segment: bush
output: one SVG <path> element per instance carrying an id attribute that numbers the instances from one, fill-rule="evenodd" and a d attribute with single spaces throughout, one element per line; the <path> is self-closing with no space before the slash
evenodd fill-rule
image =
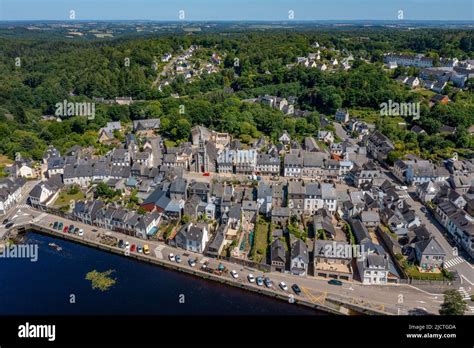
<path id="1" fill-rule="evenodd" d="M 78 186 L 76 185 L 72 185 L 74 186 L 71 186 L 68 192 L 69 195 L 73 195 L 78 194 L 80 190 Z"/>

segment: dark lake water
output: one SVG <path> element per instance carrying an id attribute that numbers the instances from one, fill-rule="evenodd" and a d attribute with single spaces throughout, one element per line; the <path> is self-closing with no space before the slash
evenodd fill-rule
<path id="1" fill-rule="evenodd" d="M 10 259 L 0 258 L 0 315 L 11 315 L 20 314 L 31 315 L 104 314 L 129 315 L 133 314 L 150 315 L 204 315 L 208 314 L 225 315 L 319 315 L 323 313 L 231 287 L 226 286 L 149 264 L 74 243 L 35 233 L 27 233 L 25 242 L 39 244 L 37 263 L 26 259 Z M 106 292 L 91 288 L 91 281 L 85 279 L 86 274 L 92 270 L 105 271 L 111 269 L 115 270 L 112 275 L 118 282 Z M 51 241 L 62 247 L 60 252 L 48 246 Z M 184 294 L 185 304 L 179 303 L 180 294 Z M 71 294 L 75 294 L 75 303 L 70 303 Z"/>

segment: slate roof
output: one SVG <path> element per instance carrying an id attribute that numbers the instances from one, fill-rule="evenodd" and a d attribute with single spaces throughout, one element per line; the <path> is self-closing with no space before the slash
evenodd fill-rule
<path id="1" fill-rule="evenodd" d="M 435 238 L 432 238 L 428 239 L 422 240 L 416 243 L 415 244 L 416 249 L 420 251 L 422 254 L 433 255 L 446 255 L 444 251 L 440 245 Z"/>
<path id="2" fill-rule="evenodd" d="M 282 262 L 286 263 L 286 255 L 285 248 L 281 240 L 277 239 L 271 244 L 271 260 L 274 261 Z"/>
<path id="3" fill-rule="evenodd" d="M 306 244 L 301 240 L 297 240 L 293 245 L 292 247 L 291 254 L 292 259 L 293 259 L 297 257 L 301 257 L 303 261 L 307 264 L 309 262 L 309 258 L 308 251 Z"/>

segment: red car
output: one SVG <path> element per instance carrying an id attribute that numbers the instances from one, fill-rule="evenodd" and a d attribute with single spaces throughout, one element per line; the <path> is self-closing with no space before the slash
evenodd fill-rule
<path id="1" fill-rule="evenodd" d="M 210 176 L 210 173 L 208 172 L 206 172 L 202 175 L 205 176 Z"/>
<path id="2" fill-rule="evenodd" d="M 136 245 L 134 244 L 132 244 L 130 249 L 132 253 L 133 252 L 136 251 Z"/>
<path id="3" fill-rule="evenodd" d="M 66 233 L 67 233 L 69 228 L 68 227 L 67 225 L 65 228 L 64 226 L 63 232 Z"/>

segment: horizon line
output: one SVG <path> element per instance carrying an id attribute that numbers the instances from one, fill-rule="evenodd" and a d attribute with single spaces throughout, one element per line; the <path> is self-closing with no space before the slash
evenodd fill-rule
<path id="1" fill-rule="evenodd" d="M 284 20 L 280 19 L 188 19 L 184 20 L 176 19 L 97 19 L 92 18 L 88 19 L 0 19 L 0 22 L 86 22 L 90 21 L 101 22 L 115 22 L 113 21 L 130 22 L 140 21 L 143 22 L 171 22 L 175 23 L 204 22 L 267 22 L 286 23 L 317 22 L 388 22 L 404 23 L 411 22 L 465 22 L 474 23 L 474 19 L 402 19 L 404 20 L 396 19 L 297 19 L 288 19 Z"/>

